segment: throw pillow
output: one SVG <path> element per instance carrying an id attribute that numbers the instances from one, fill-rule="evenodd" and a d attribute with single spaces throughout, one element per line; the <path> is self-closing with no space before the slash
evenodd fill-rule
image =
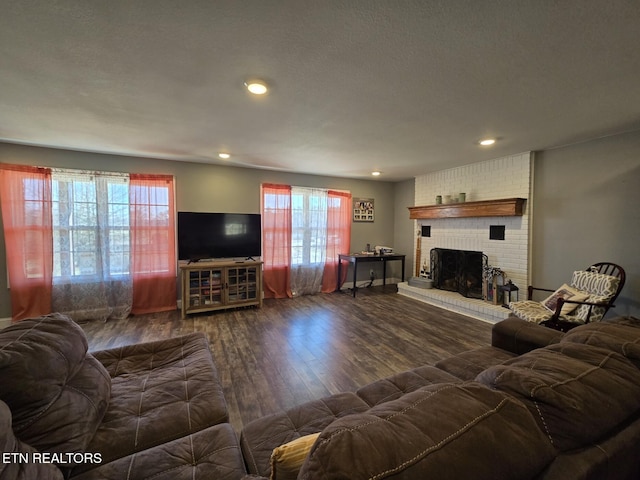
<path id="1" fill-rule="evenodd" d="M 300 437 L 274 449 L 271 458 L 271 473 L 270 480 L 296 480 L 300 469 L 320 433 L 316 433 Z"/>
<path id="2" fill-rule="evenodd" d="M 585 301 L 589 296 L 589 295 L 576 289 L 564 284 L 547 298 L 541 302 L 544 307 L 553 312 L 555 311 L 559 297 L 565 300 L 580 301 Z M 562 308 L 561 315 L 564 316 L 570 313 L 577 308 L 578 305 L 574 303 L 565 303 Z"/>
<path id="3" fill-rule="evenodd" d="M 581 291 L 589 292 L 589 302 L 606 304 L 610 302 L 613 297 L 616 293 L 619 286 L 620 279 L 609 275 L 597 273 L 589 271 L 577 271 L 573 273 L 571 286 Z M 596 322 L 601 320 L 606 312 L 606 308 L 602 306 L 579 305 L 573 316 L 574 316 L 585 322 L 588 318 L 590 322 Z"/>
<path id="4" fill-rule="evenodd" d="M 619 278 L 614 276 L 586 271 L 575 271 L 572 277 L 571 286 L 581 291 L 589 292 L 593 295 L 598 295 L 604 297 L 606 301 L 612 298 L 615 294 L 618 288 L 620 280 Z"/>

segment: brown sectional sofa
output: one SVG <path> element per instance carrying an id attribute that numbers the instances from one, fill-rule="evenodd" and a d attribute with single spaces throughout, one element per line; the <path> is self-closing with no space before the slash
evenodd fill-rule
<path id="1" fill-rule="evenodd" d="M 271 474 L 270 457 L 274 448 L 308 434 L 319 433 L 296 476 L 300 479 L 422 478 L 453 479 L 640 479 L 640 457 L 636 454 L 640 441 L 640 320 L 620 318 L 579 327 L 565 334 L 511 317 L 493 327 L 492 345 L 475 349 L 365 385 L 355 392 L 343 392 L 247 423 L 239 439 L 227 421 L 226 404 L 205 336 L 199 334 L 89 353 L 83 331 L 65 316 L 52 315 L 18 323 L 0 331 L 0 450 L 13 456 L 0 463 L 0 479 L 234 479 L 267 477 Z M 47 461 L 21 461 L 47 454 Z"/>
<path id="2" fill-rule="evenodd" d="M 320 432 L 300 470 L 297 479 L 363 479 L 394 478 L 417 479 L 590 479 L 640 479 L 640 459 L 636 453 L 640 443 L 640 320 L 622 318 L 581 326 L 565 334 L 512 317 L 493 326 L 492 345 L 462 353 L 437 363 L 394 375 L 363 387 L 356 392 L 335 395 L 251 422 L 242 430 L 240 442 L 249 472 L 258 477 L 271 474 L 270 458 L 273 448 L 309 434 Z"/>
<path id="3" fill-rule="evenodd" d="M 83 330 L 66 316 L 54 314 L 17 323 L 0 331 L 0 406 L 0 449 L 5 456 L 0 464 L 0 479 L 143 479 L 238 479 L 246 473 L 236 435 L 229 423 L 226 404 L 205 336 L 197 333 L 176 338 L 90 353 Z"/>

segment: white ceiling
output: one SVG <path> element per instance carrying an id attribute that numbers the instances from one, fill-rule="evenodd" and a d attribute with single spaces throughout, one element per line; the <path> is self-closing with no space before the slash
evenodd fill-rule
<path id="1" fill-rule="evenodd" d="M 640 1 L 634 0 L 129 0 L 0 0 L 0 141 L 167 159 L 278 169 L 324 175 L 367 178 L 373 169 L 382 170 L 381 180 L 395 181 L 434 171 L 526 151 L 546 149 L 640 128 Z M 252 97 L 243 89 L 243 81 L 252 75 L 267 80 L 273 89 L 265 98 Z M 499 138 L 494 148 L 480 148 L 476 142 L 487 135 Z M 225 161 L 215 158 L 221 149 L 233 156 Z"/>

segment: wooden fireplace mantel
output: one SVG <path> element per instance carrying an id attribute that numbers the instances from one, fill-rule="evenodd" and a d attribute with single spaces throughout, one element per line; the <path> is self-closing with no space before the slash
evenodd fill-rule
<path id="1" fill-rule="evenodd" d="M 524 212 L 524 206 L 526 199 L 522 198 L 503 199 L 482 201 L 475 201 L 424 206 L 408 207 L 410 214 L 410 219 L 462 218 L 477 217 L 508 216 L 522 216 Z"/>

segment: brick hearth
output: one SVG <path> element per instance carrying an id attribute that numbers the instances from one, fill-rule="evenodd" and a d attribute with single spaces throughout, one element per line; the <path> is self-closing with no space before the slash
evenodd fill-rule
<path id="1" fill-rule="evenodd" d="M 466 298 L 456 292 L 452 292 L 436 289 L 426 289 L 409 286 L 407 282 L 402 282 L 398 284 L 398 293 L 405 296 L 442 308 L 458 313 L 476 318 L 489 323 L 496 323 L 506 318 L 509 314 L 509 310 L 499 305 L 493 305 L 483 300 Z"/>

